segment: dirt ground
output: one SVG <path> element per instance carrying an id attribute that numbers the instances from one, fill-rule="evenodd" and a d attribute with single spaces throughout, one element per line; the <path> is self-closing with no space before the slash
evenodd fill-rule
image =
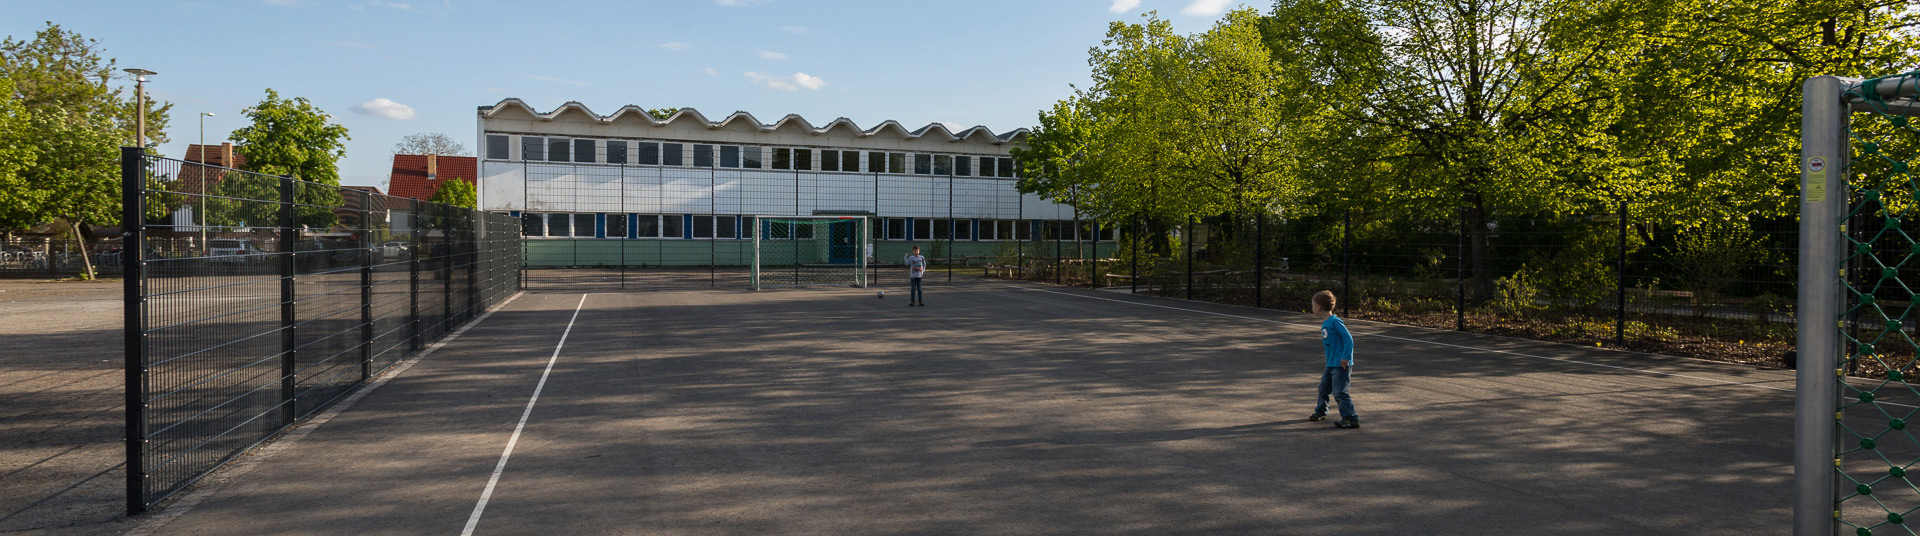
<path id="1" fill-rule="evenodd" d="M 0 534 L 122 534 L 131 524 L 124 515 L 125 504 L 122 303 L 122 284 L 119 280 L 76 282 L 0 280 Z"/>

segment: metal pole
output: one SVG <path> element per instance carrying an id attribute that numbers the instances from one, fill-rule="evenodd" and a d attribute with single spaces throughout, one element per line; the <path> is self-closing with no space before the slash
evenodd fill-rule
<path id="1" fill-rule="evenodd" d="M 280 303 L 282 327 L 281 334 L 282 351 L 281 360 L 282 369 L 280 394 L 282 425 L 291 425 L 296 419 L 296 389 L 297 355 L 295 292 L 297 233 L 297 219 L 295 207 L 295 183 L 292 175 L 279 176 L 280 230 L 278 258 L 280 262 Z"/>
<path id="2" fill-rule="evenodd" d="M 146 510 L 147 465 L 145 456 L 147 444 L 147 374 L 146 299 L 144 290 L 144 216 L 145 160 L 142 147 L 122 147 L 121 152 L 122 196 L 123 200 L 123 299 L 125 436 L 127 511 L 130 516 Z"/>
<path id="3" fill-rule="evenodd" d="M 1467 208 L 1463 206 L 1457 212 L 1459 220 L 1459 234 L 1456 255 L 1456 277 L 1457 281 L 1456 312 L 1456 331 L 1464 331 L 1464 317 L 1466 277 L 1466 264 L 1465 260 L 1468 244 L 1468 230 Z"/>
<path id="4" fill-rule="evenodd" d="M 1130 273 L 1130 293 L 1137 293 L 1138 287 L 1138 275 L 1139 243 L 1141 239 L 1138 232 L 1139 226 L 1139 218 L 1137 215 L 1133 220 L 1133 224 L 1128 238 L 1132 240 L 1132 251 Z"/>
<path id="5" fill-rule="evenodd" d="M 374 264 L 373 259 L 376 244 L 373 239 L 370 221 L 372 191 L 360 190 L 362 198 L 360 217 L 362 267 L 360 284 L 361 312 L 361 382 L 369 379 L 372 373 L 372 346 L 374 338 L 372 307 L 372 276 Z"/>
<path id="6" fill-rule="evenodd" d="M 1846 212 L 1846 179 L 1849 167 L 1847 146 L 1848 112 L 1841 94 L 1855 82 L 1831 76 L 1810 78 L 1803 86 L 1799 285 L 1796 352 L 1795 449 L 1794 534 L 1798 536 L 1832 535 L 1839 527 L 1835 514 L 1835 461 L 1837 382 L 1833 375 L 1840 353 L 1840 342 L 1835 324 L 1842 310 L 1838 276 L 1841 235 L 1839 225 Z"/>
<path id="7" fill-rule="evenodd" d="M 196 204 L 200 211 L 199 225 L 202 253 L 210 251 L 208 244 L 208 231 L 206 226 L 208 170 L 206 164 L 207 160 L 204 136 L 204 121 L 206 117 L 215 115 L 207 112 L 202 112 L 199 117 L 200 127 L 200 148 L 198 176 L 200 198 Z"/>
<path id="8" fill-rule="evenodd" d="M 1255 261 L 1256 267 L 1254 281 L 1255 304 L 1257 308 L 1263 308 L 1264 264 L 1264 210 L 1256 212 L 1256 236 Z"/>
<path id="9" fill-rule="evenodd" d="M 1343 268 L 1343 285 L 1342 298 L 1338 300 L 1341 315 L 1347 315 L 1350 311 L 1350 305 L 1353 300 L 1351 288 L 1351 252 L 1350 248 L 1351 236 L 1351 208 L 1345 210 L 1344 217 L 1342 250 Z"/>
<path id="10" fill-rule="evenodd" d="M 1618 216 L 1618 262 L 1616 270 L 1616 309 L 1617 313 L 1616 322 L 1616 345 L 1624 345 L 1624 330 L 1626 319 L 1626 297 L 1625 272 L 1627 260 L 1627 241 L 1628 219 L 1629 215 L 1627 202 L 1624 198 L 1619 201 Z"/>
<path id="11" fill-rule="evenodd" d="M 952 165 L 950 162 L 949 167 L 949 184 L 947 216 L 949 231 L 947 239 L 948 245 L 946 252 L 947 264 L 946 268 L 947 274 L 947 282 L 951 284 L 953 271 L 952 262 L 955 253 L 954 248 L 954 238 L 958 233 L 954 216 L 954 180 Z"/>
<path id="12" fill-rule="evenodd" d="M 418 351 L 424 347 L 423 334 L 421 328 L 420 305 L 420 259 L 423 248 L 422 233 L 422 202 L 417 199 L 411 199 L 409 230 L 411 246 L 409 253 L 409 308 L 411 332 L 410 351 Z"/>
<path id="13" fill-rule="evenodd" d="M 1185 298 L 1189 300 L 1193 300 L 1194 274 L 1194 226 L 1195 224 L 1194 217 L 1190 215 L 1183 235 L 1183 239 L 1186 243 L 1187 248 L 1186 257 L 1187 262 L 1186 273 Z"/>

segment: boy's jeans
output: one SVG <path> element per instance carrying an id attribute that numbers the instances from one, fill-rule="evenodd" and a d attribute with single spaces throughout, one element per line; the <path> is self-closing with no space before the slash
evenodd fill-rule
<path id="1" fill-rule="evenodd" d="M 1324 370 L 1319 386 L 1315 414 L 1326 414 L 1329 394 L 1337 402 L 1340 414 L 1343 419 L 1357 421 L 1357 414 L 1349 396 L 1348 391 L 1350 384 L 1350 368 L 1344 367 L 1329 367 Z"/>
<path id="2" fill-rule="evenodd" d="M 909 299 L 910 303 L 919 303 L 923 302 L 922 289 L 922 278 L 918 277 L 910 277 L 910 290 Z"/>

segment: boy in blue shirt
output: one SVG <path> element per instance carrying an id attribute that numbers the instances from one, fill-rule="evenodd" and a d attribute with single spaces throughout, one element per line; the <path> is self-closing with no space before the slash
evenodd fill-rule
<path id="1" fill-rule="evenodd" d="M 1312 313 L 1323 320 L 1321 327 L 1321 337 L 1326 357 L 1326 366 L 1319 384 L 1317 403 L 1313 414 L 1309 417 L 1309 421 L 1321 421 L 1325 419 L 1329 395 L 1337 402 L 1341 417 L 1334 425 L 1338 428 L 1350 429 L 1359 427 L 1358 416 L 1349 396 L 1350 372 L 1353 360 L 1353 341 L 1350 333 L 1341 319 L 1332 313 L 1337 299 L 1330 291 L 1324 290 L 1312 295 Z"/>

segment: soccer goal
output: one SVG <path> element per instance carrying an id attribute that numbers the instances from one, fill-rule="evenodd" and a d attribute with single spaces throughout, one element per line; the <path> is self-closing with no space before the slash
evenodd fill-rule
<path id="1" fill-rule="evenodd" d="M 754 216 L 752 283 L 755 290 L 768 287 L 867 286 L 866 271 L 870 258 L 870 229 L 866 216 Z"/>
<path id="2" fill-rule="evenodd" d="M 1920 216 L 1920 177 L 1915 168 L 1920 138 L 1920 70 L 1904 74 L 1866 79 L 1820 76 L 1804 83 L 1802 137 L 1798 306 L 1797 311 L 1794 533 L 1801 536 L 1842 534 L 1911 533 L 1910 516 L 1920 515 L 1920 489 L 1911 484 L 1910 470 L 1920 471 L 1920 439 L 1908 426 L 1920 398 L 1914 324 L 1917 285 L 1907 284 L 1920 274 L 1920 237 L 1911 221 Z"/>

